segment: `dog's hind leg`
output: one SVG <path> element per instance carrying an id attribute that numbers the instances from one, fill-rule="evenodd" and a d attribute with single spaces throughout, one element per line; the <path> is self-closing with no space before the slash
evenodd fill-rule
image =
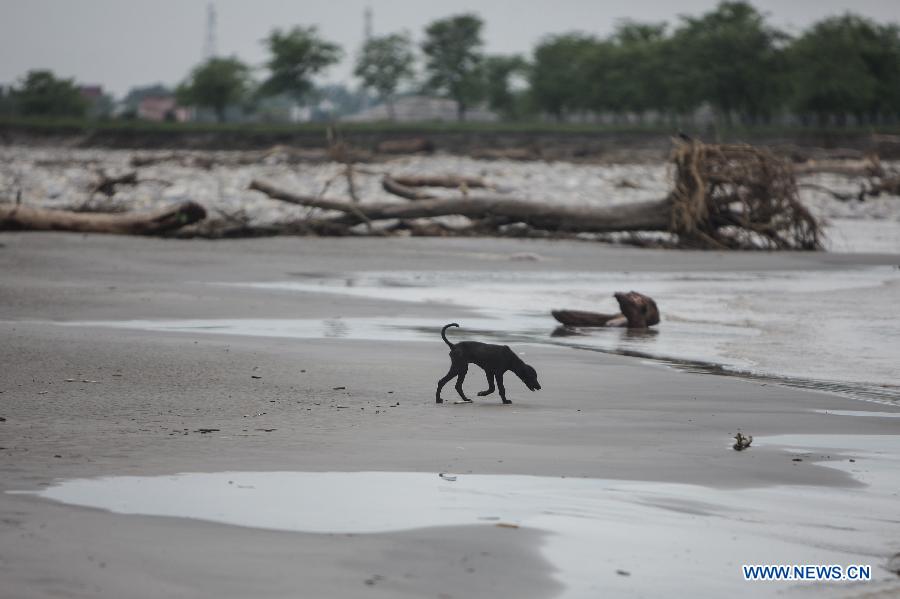
<path id="1" fill-rule="evenodd" d="M 506 398 L 505 387 L 503 381 L 503 372 L 497 374 L 496 379 L 498 388 L 503 404 L 511 404 L 512 402 Z"/>
<path id="2" fill-rule="evenodd" d="M 440 395 L 442 388 L 449 380 L 458 375 L 459 372 L 456 364 L 452 364 L 449 371 L 444 377 L 439 380 L 436 392 L 436 403 L 444 403 Z"/>
<path id="3" fill-rule="evenodd" d="M 468 369 L 468 363 L 464 362 L 457 365 L 458 376 L 455 388 L 463 401 L 467 402 L 471 402 L 471 400 L 465 396 L 463 389 L 463 383 L 465 379 Z"/>
<path id="4" fill-rule="evenodd" d="M 494 373 L 489 371 L 485 371 L 486 376 L 489 387 L 487 390 L 478 392 L 477 394 L 479 397 L 483 397 L 489 395 L 495 391 Z"/>

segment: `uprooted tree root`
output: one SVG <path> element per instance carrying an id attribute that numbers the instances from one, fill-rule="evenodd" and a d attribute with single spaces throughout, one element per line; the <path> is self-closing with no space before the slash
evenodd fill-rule
<path id="1" fill-rule="evenodd" d="M 717 249 L 750 249 L 755 248 L 812 250 L 821 248 L 822 231 L 818 222 L 799 201 L 796 182 L 791 165 L 766 149 L 743 145 L 713 145 L 694 141 L 678 144 L 673 152 L 674 188 L 670 195 L 671 205 L 671 219 L 670 232 L 677 234 L 682 245 Z"/>

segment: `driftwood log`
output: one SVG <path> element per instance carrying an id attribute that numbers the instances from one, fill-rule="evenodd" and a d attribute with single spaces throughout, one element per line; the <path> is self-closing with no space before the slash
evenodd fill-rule
<path id="1" fill-rule="evenodd" d="M 371 227 L 373 221 L 427 219 L 448 216 L 463 216 L 477 223 L 476 227 L 460 230 L 460 234 L 502 234 L 512 226 L 520 234 L 523 228 L 534 233 L 557 236 L 622 232 L 659 231 L 671 233 L 680 246 L 720 249 L 820 249 L 821 230 L 818 222 L 799 201 L 794 171 L 791 165 L 765 149 L 742 145 L 713 145 L 692 141 L 678 143 L 673 154 L 674 184 L 672 191 L 662 199 L 625 204 L 577 206 L 559 204 L 551 198 L 535 201 L 484 195 L 455 198 L 432 198 L 388 177 L 382 183 L 390 192 L 415 201 L 411 203 L 352 203 L 341 200 L 295 194 L 264 181 L 254 180 L 250 188 L 282 201 L 343 214 L 327 218 L 330 224 L 350 227 L 364 222 Z"/>
<path id="2" fill-rule="evenodd" d="M 407 139 L 386 140 L 379 143 L 376 148 L 379 153 L 394 154 L 403 154 L 430 153 L 434 151 L 435 147 L 433 142 L 426 138 L 411 138 Z"/>
<path id="3" fill-rule="evenodd" d="M 201 220 L 207 215 L 205 209 L 197 203 L 187 202 L 152 213 L 122 213 L 112 214 L 77 212 L 39 208 L 18 204 L 0 204 L 0 230 L 69 231 L 73 232 L 139 235 L 156 235 L 166 233 Z"/>
<path id="4" fill-rule="evenodd" d="M 479 178 L 452 175 L 434 176 L 405 176 L 395 175 L 390 178 L 395 182 L 406 187 L 418 187 L 467 188 L 472 189 L 489 187 L 485 181 Z"/>
<path id="5" fill-rule="evenodd" d="M 621 312 L 616 314 L 607 314 L 574 310 L 555 310 L 551 312 L 552 316 L 563 325 L 574 327 L 627 327 L 633 329 L 645 329 L 659 323 L 660 319 L 658 308 L 654 300 L 648 296 L 632 291 L 627 293 L 623 292 L 618 292 L 614 294 Z"/>
<path id="6" fill-rule="evenodd" d="M 795 175 L 800 176 L 818 174 L 833 174 L 853 178 L 864 178 L 879 177 L 884 175 L 884 169 L 876 156 L 859 160 L 811 160 L 803 163 L 792 165 Z"/>
<path id="7" fill-rule="evenodd" d="M 646 230 L 667 230 L 670 223 L 670 204 L 668 199 L 608 207 L 604 206 L 576 206 L 554 205 L 548 202 L 536 202 L 493 197 L 473 197 L 454 199 L 429 199 L 408 203 L 374 203 L 352 204 L 347 201 L 294 194 L 263 181 L 253 180 L 248 189 L 259 191 L 273 198 L 290 203 L 345 213 L 333 220 L 350 226 L 369 220 L 430 218 L 455 215 L 477 220 L 497 218 L 510 222 L 522 222 L 535 228 L 553 231 L 586 232 L 604 232 Z"/>
<path id="8" fill-rule="evenodd" d="M 133 171 L 117 176 L 110 176 L 100 171 L 99 174 L 100 179 L 90 190 L 90 194 L 101 193 L 111 198 L 116 192 L 116 186 L 121 185 L 128 185 L 133 186 L 138 184 L 138 179 L 137 172 Z"/>
<path id="9" fill-rule="evenodd" d="M 202 152 L 188 151 L 134 154 L 129 161 L 132 167 L 141 168 L 161 164 L 170 164 L 188 168 L 197 168 L 209 170 L 217 166 L 236 166 L 264 164 L 291 164 L 324 162 L 329 159 L 328 150 L 323 148 L 301 148 L 278 144 L 266 150 L 252 151 Z"/>
<path id="10" fill-rule="evenodd" d="M 481 189 L 489 187 L 482 179 L 476 178 L 451 175 L 439 176 L 401 176 L 385 175 L 382 179 L 382 186 L 385 191 L 406 199 L 417 201 L 436 198 L 433 194 L 417 189 L 421 187 L 433 187 L 458 189 L 467 195 L 469 189 Z"/>
<path id="11" fill-rule="evenodd" d="M 528 161 L 541 159 L 541 155 L 539 151 L 531 148 L 516 147 L 514 148 L 473 148 L 470 153 L 471 158 L 489 160 L 505 160 Z"/>
<path id="12" fill-rule="evenodd" d="M 900 175 L 885 176 L 879 179 L 873 179 L 867 189 L 864 185 L 859 195 L 859 200 L 862 201 L 867 197 L 877 197 L 883 193 L 890 195 L 900 196 Z"/>
<path id="13" fill-rule="evenodd" d="M 418 200 L 433 199 L 434 196 L 425 191 L 421 191 L 415 188 L 399 181 L 395 178 L 387 175 L 382 178 L 382 186 L 385 191 L 406 199 L 418 201 Z"/>
<path id="14" fill-rule="evenodd" d="M 217 159 L 211 155 L 207 155 L 196 153 L 174 153 L 162 154 L 133 155 L 130 160 L 131 166 L 140 168 L 162 163 L 173 163 L 183 167 L 194 168 L 200 168 L 205 170 L 209 170 L 217 164 Z"/>

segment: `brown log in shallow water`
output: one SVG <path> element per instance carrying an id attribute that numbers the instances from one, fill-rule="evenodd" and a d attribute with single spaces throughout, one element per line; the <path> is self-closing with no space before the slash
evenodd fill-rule
<path id="1" fill-rule="evenodd" d="M 567 326 L 578 327 L 606 327 L 627 326 L 627 320 L 623 314 L 607 314 L 576 310 L 553 310 L 551 313 L 557 321 Z"/>
<path id="2" fill-rule="evenodd" d="M 619 303 L 620 309 L 627 320 L 629 328 L 646 328 L 658 324 L 660 320 L 659 316 L 658 307 L 653 299 L 645 295 L 634 291 L 627 292 L 629 293 L 619 292 L 613 294 Z"/>
<path id="3" fill-rule="evenodd" d="M 657 306 L 653 299 L 637 292 L 632 291 L 627 293 L 619 292 L 614 294 L 619 304 L 621 313 L 617 314 L 608 314 L 574 310 L 555 310 L 551 312 L 555 319 L 566 326 L 579 327 L 625 327 L 637 329 L 644 329 L 659 323 L 659 314 Z"/>

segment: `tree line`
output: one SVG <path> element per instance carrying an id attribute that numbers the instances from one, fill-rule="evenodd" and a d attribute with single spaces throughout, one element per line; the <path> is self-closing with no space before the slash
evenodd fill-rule
<path id="1" fill-rule="evenodd" d="M 678 124 L 705 107 L 724 123 L 762 124 L 789 117 L 803 124 L 824 125 L 896 123 L 900 117 L 900 29 L 897 24 L 881 24 L 852 13 L 826 18 L 794 36 L 772 25 L 766 16 L 747 2 L 726 1 L 700 16 L 682 16 L 676 24 L 624 21 L 606 38 L 575 32 L 542 38 L 529 56 L 487 54 L 484 49 L 483 21 L 475 14 L 456 15 L 429 23 L 418 47 L 407 33 L 392 33 L 367 39 L 355 58 L 354 74 L 363 88 L 381 98 L 393 119 L 393 104 L 398 93 L 412 91 L 454 99 L 460 121 L 473 106 L 485 105 L 507 120 L 555 119 L 559 121 L 598 119 Z M 284 97 L 302 105 L 316 96 L 315 78 L 344 57 L 340 46 L 323 38 L 315 27 L 274 30 L 264 41 L 268 54 L 262 75 L 236 57 L 214 57 L 194 67 L 175 92 L 182 104 L 207 108 L 223 121 L 229 106 L 251 106 L 263 98 Z M 0 98 L 0 112 L 23 114 L 83 115 L 86 108 L 73 81 L 55 79 L 51 73 L 34 71 Z"/>

